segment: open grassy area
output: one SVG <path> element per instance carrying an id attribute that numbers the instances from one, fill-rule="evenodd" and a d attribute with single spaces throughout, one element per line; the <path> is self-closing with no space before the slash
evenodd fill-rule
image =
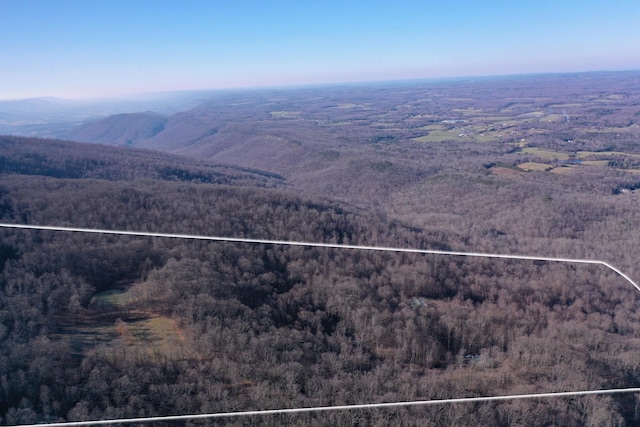
<path id="1" fill-rule="evenodd" d="M 462 132 L 459 130 L 453 130 L 449 131 L 445 130 L 432 130 L 427 135 L 415 138 L 413 138 L 414 141 L 430 143 L 428 142 L 440 142 L 452 140 L 455 141 L 463 141 L 469 137 L 459 136 Z"/>
<path id="2" fill-rule="evenodd" d="M 533 155 L 543 158 L 551 160 L 567 160 L 570 158 L 569 154 L 553 150 L 543 149 L 536 147 L 526 147 L 521 149 L 521 153 Z"/>
<path id="3" fill-rule="evenodd" d="M 97 306 L 122 306 L 128 303 L 130 299 L 130 295 L 122 290 L 118 289 L 112 289 L 105 291 L 101 292 L 93 296 L 91 304 Z"/>
<path id="4" fill-rule="evenodd" d="M 363 105 L 352 103 L 341 103 L 334 107 L 335 108 L 344 109 L 348 109 L 362 107 L 366 107 Z"/>
<path id="5" fill-rule="evenodd" d="M 595 166 L 604 167 L 608 166 L 609 162 L 609 160 L 586 160 L 582 162 L 582 165 L 589 166 Z"/>
<path id="6" fill-rule="evenodd" d="M 483 133 L 479 134 L 472 134 L 471 136 L 472 140 L 476 141 L 477 142 L 489 142 L 494 141 L 500 138 L 499 136 L 498 136 L 494 133 Z"/>
<path id="7" fill-rule="evenodd" d="M 627 156 L 635 158 L 640 158 L 640 154 L 632 153 L 628 153 L 616 151 L 604 151 L 600 152 L 586 151 L 580 151 L 576 153 L 578 158 L 582 159 L 592 157 L 598 157 L 621 156 Z"/>
<path id="8" fill-rule="evenodd" d="M 489 143 L 497 141 L 503 141 L 514 145 L 519 148 L 519 153 L 539 157 L 544 160 L 537 162 L 527 162 L 518 166 L 524 171 L 549 171 L 556 174 L 562 174 L 569 173 L 579 166 L 573 165 L 554 166 L 552 162 L 562 162 L 574 159 L 582 161 L 580 166 L 595 167 L 607 167 L 610 160 L 624 156 L 640 158 L 640 154 L 615 151 L 594 152 L 590 151 L 566 152 L 551 149 L 527 146 L 529 137 L 535 135 L 545 135 L 549 133 L 544 123 L 562 123 L 567 121 L 567 113 L 561 112 L 563 108 L 577 108 L 583 105 L 575 102 L 552 105 L 553 111 L 534 109 L 528 112 L 509 115 L 511 111 L 517 110 L 511 103 L 507 109 L 500 110 L 503 114 L 491 114 L 480 108 L 459 108 L 451 110 L 465 115 L 465 120 L 450 119 L 445 123 L 429 124 L 422 127 L 426 134 L 412 139 L 418 142 L 429 143 L 449 141 L 456 142 L 470 142 Z M 592 130 L 591 133 L 604 134 L 620 133 L 628 135 L 639 130 L 633 126 L 611 126 Z M 522 129 L 518 127 L 526 122 L 530 123 L 539 122 L 536 128 Z M 629 173 L 638 173 L 631 170 L 624 170 Z M 615 98 L 609 97 L 605 100 L 614 100 Z"/>
<path id="9" fill-rule="evenodd" d="M 532 162 L 524 162 L 526 163 L 519 164 L 518 167 L 523 170 L 528 171 L 546 171 L 552 169 L 552 166 L 547 164 Z"/>
<path id="10" fill-rule="evenodd" d="M 301 111 L 272 111 L 270 113 L 273 118 L 278 118 L 295 119 L 299 118 L 301 114 Z"/>
<path id="11" fill-rule="evenodd" d="M 500 117 L 500 116 L 493 117 L 489 116 L 491 117 L 482 118 L 478 121 L 479 123 L 484 122 L 486 123 L 485 126 L 490 124 L 485 122 L 491 122 L 490 125 L 496 127 L 496 129 L 504 129 L 516 126 L 524 121 L 511 118 Z"/>
<path id="12" fill-rule="evenodd" d="M 87 309 L 83 310 L 76 316 L 68 316 L 65 327 L 60 331 L 59 337 L 63 339 L 70 339 L 77 355 L 81 355 L 99 345 L 110 348 L 117 342 L 124 343 L 127 347 L 131 347 L 140 355 L 144 355 L 151 360 L 160 358 L 167 359 L 183 358 L 183 336 L 175 320 L 150 310 L 143 311 L 134 307 L 133 303 L 136 299 L 131 290 L 112 289 L 95 295 Z"/>
<path id="13" fill-rule="evenodd" d="M 545 113 L 541 111 L 533 111 L 531 112 L 523 113 L 516 116 L 517 117 L 521 119 L 528 119 L 535 118 L 540 119 L 545 116 Z"/>
<path id="14" fill-rule="evenodd" d="M 498 140 L 501 138 L 512 135 L 503 124 L 497 125 L 489 125 L 485 123 L 477 124 L 466 124 L 448 130 L 445 126 L 439 125 L 429 125 L 421 128 L 429 132 L 424 136 L 413 138 L 414 141 L 423 142 L 461 141 L 471 141 L 484 143 Z"/>
<path id="15" fill-rule="evenodd" d="M 452 110 L 453 111 L 461 113 L 467 115 L 478 115 L 487 114 L 480 108 L 457 108 Z"/>
<path id="16" fill-rule="evenodd" d="M 117 322 L 113 327 L 117 334 L 125 341 L 128 346 L 134 346 L 145 352 L 150 356 L 159 357 L 163 357 L 167 359 L 175 359 L 184 357 L 182 336 L 175 320 L 162 316 L 154 316 L 146 319 L 129 322 Z"/>
<path id="17" fill-rule="evenodd" d="M 561 167 L 554 167 L 548 164 L 533 162 L 526 162 L 518 165 L 519 169 L 528 170 L 549 171 L 556 174 L 562 174 L 569 173 L 576 168 L 581 166 L 594 167 L 607 167 L 609 163 L 614 157 L 627 156 L 636 158 L 640 158 L 640 154 L 611 151 L 602 152 L 584 151 L 575 152 L 575 158 L 581 161 L 580 165 L 565 165 Z M 552 161 L 562 161 L 571 159 L 572 154 L 535 147 L 527 147 L 525 141 L 516 145 L 521 148 L 520 153 L 534 155 Z M 616 170 L 633 174 L 640 174 L 640 169 L 616 169 Z"/>
<path id="18" fill-rule="evenodd" d="M 563 166 L 561 167 L 557 167 L 550 170 L 551 173 L 556 174 L 567 174 L 572 172 L 577 168 L 574 166 Z"/>
<path id="19" fill-rule="evenodd" d="M 579 108 L 583 106 L 583 104 L 577 103 L 561 103 L 557 104 L 553 104 L 548 107 L 555 108 Z"/>
<path id="20" fill-rule="evenodd" d="M 557 123 L 558 122 L 564 122 L 566 121 L 566 117 L 562 114 L 546 114 L 539 119 L 542 121 L 549 122 L 553 122 Z"/>

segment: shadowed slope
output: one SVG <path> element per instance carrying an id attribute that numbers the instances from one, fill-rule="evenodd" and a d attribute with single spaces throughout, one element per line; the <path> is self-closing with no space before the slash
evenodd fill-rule
<path id="1" fill-rule="evenodd" d="M 89 142 L 109 145 L 128 146 L 135 145 L 140 141 L 150 138 L 154 136 L 164 129 L 167 119 L 163 116 L 157 113 L 151 112 L 141 112 L 143 113 L 118 114 L 96 121 L 84 124 L 68 132 L 64 136 L 65 138 L 81 142 Z"/>

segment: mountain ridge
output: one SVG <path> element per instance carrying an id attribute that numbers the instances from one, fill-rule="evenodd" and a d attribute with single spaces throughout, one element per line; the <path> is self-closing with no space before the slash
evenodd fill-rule
<path id="1" fill-rule="evenodd" d="M 83 124 L 67 132 L 60 135 L 62 138 L 81 142 L 120 146 L 135 146 L 139 142 L 153 137 L 162 131 L 168 119 L 162 114 L 151 111 L 136 113 L 123 113 L 112 115 L 102 119 Z"/>

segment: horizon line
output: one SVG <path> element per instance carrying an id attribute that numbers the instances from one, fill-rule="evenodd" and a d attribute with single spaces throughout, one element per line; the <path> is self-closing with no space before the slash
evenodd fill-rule
<path id="1" fill-rule="evenodd" d="M 379 79 L 348 80 L 329 82 L 315 82 L 282 84 L 246 85 L 175 89 L 145 90 L 138 92 L 123 92 L 112 95 L 78 96 L 61 96 L 45 94 L 41 95 L 20 97 L 0 98 L 0 102 L 12 102 L 42 100 L 71 101 L 85 102 L 90 101 L 108 101 L 125 100 L 137 97 L 206 92 L 232 92 L 268 90 L 292 90 L 310 88 L 369 85 L 415 83 L 423 82 L 428 83 L 452 82 L 469 79 L 494 79 L 562 75 L 592 74 L 605 73 L 627 73 L 640 72 L 640 68 L 625 68 L 623 69 L 597 69 L 574 71 L 541 71 L 531 72 L 497 73 L 458 75 L 423 77 L 415 77 Z"/>

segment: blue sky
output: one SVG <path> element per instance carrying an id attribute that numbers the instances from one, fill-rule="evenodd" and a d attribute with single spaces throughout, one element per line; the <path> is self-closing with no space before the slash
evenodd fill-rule
<path id="1" fill-rule="evenodd" d="M 248 1 L 78 0 L 0 0 L 0 99 L 52 96 L 70 98 L 104 97 L 139 92 L 408 79 L 550 72 L 640 69 L 640 0 L 553 0 L 474 0 L 411 1 L 345 0 Z"/>

